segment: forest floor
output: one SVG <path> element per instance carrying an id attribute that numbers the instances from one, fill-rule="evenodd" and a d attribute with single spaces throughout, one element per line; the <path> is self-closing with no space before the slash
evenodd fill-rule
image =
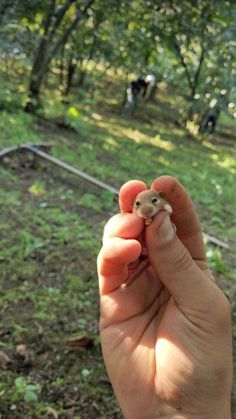
<path id="1" fill-rule="evenodd" d="M 0 164 L 0 202 L 1 208 L 0 231 L 0 264 L 1 268 L 0 289 L 0 352 L 1 379 L 0 384 L 0 419 L 28 418 L 53 418 L 94 419 L 122 418 L 104 367 L 98 333 L 98 293 L 96 269 L 96 258 L 101 242 L 102 230 L 108 218 L 118 211 L 117 203 L 112 194 L 99 188 L 40 159 L 33 159 L 29 153 L 13 155 Z M 52 154 L 118 189 L 127 180 L 134 178 L 144 180 L 149 185 L 153 178 L 165 173 L 176 176 L 188 189 L 201 219 L 204 231 L 228 243 L 230 249 L 221 249 L 206 241 L 208 261 L 217 278 L 218 283 L 232 302 L 234 319 L 234 345 L 236 349 L 236 260 L 235 255 L 236 239 L 236 194 L 232 192 L 235 187 L 236 161 L 235 157 L 236 143 L 235 129 L 222 121 L 214 135 L 204 136 L 194 136 L 176 124 L 176 104 L 168 93 L 159 89 L 155 103 L 146 104 L 133 119 L 121 117 L 115 86 L 109 85 L 104 98 L 98 91 L 93 97 L 71 98 L 67 105 L 58 103 L 54 110 L 53 100 L 47 99 L 46 118 L 34 118 L 21 111 L 2 111 L 0 138 L 0 149 L 14 144 L 48 142 L 52 144 Z M 59 128 L 62 118 L 72 129 Z M 233 418 L 236 413 L 235 398 L 233 404 Z"/>

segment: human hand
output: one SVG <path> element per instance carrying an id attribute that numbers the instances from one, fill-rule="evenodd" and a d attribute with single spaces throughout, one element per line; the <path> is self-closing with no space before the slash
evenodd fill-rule
<path id="1" fill-rule="evenodd" d="M 104 229 L 104 243 L 98 258 L 98 267 L 100 294 L 100 328 L 102 349 L 107 370 L 112 384 L 125 418 L 130 419 L 178 418 L 191 419 L 230 419 L 230 398 L 232 375 L 232 352 L 230 306 L 222 291 L 216 286 L 207 265 L 200 224 L 190 199 L 181 184 L 173 177 L 163 176 L 153 182 L 152 189 L 164 192 L 173 210 L 171 220 L 165 211 L 156 215 L 151 224 L 144 228 L 144 220 L 132 213 L 132 203 L 137 194 L 148 187 L 141 181 L 128 181 L 120 190 L 120 203 L 121 213 L 113 216 Z M 133 281 L 127 282 L 130 273 L 129 266 L 137 268 L 141 251 L 140 236 L 145 240 L 150 265 L 146 271 Z M 177 231 L 173 229 L 172 222 L 176 225 Z"/>

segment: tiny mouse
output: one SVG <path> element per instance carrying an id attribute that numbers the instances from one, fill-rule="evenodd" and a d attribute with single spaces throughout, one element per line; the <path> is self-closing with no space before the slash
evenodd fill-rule
<path id="1" fill-rule="evenodd" d="M 158 192 L 151 190 L 146 190 L 138 194 L 133 202 L 133 213 L 144 219 L 145 225 L 149 225 L 151 222 L 153 217 L 159 212 L 163 210 L 167 211 L 170 215 L 173 211 L 172 208 L 168 202 L 167 202 L 165 194 L 162 192 Z M 124 287 L 130 285 L 150 266 L 150 262 L 148 258 L 148 252 L 145 246 L 144 242 L 141 254 L 140 264 L 138 268 L 128 279 L 124 285 Z M 172 224 L 175 232 L 176 228 L 174 224 Z"/>
<path id="2" fill-rule="evenodd" d="M 162 210 L 166 210 L 170 215 L 172 212 L 172 208 L 166 200 L 164 192 L 158 192 L 151 190 L 147 190 L 139 193 L 136 197 L 133 203 L 133 212 L 145 220 L 145 225 L 149 225 L 151 223 L 152 219 L 156 214 Z"/>

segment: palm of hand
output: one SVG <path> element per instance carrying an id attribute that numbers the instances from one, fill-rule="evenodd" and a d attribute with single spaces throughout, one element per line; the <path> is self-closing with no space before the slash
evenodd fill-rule
<path id="1" fill-rule="evenodd" d="M 229 306 L 221 291 L 212 283 L 207 267 L 199 222 L 188 197 L 182 187 L 173 178 L 158 178 L 158 186 L 166 193 L 174 210 L 173 221 L 177 227 L 178 237 L 172 232 L 163 239 L 160 233 L 165 221 L 163 214 L 158 214 L 150 225 L 145 230 L 145 241 L 151 266 L 134 281 L 125 285 L 128 277 L 128 265 L 140 258 L 141 246 L 137 239 L 143 231 L 143 221 L 130 212 L 132 200 L 145 187 L 143 183 L 133 181 L 120 192 L 120 203 L 122 212 L 109 221 L 105 230 L 104 243 L 98 258 L 101 315 L 100 320 L 101 339 L 104 358 L 109 376 L 125 417 L 129 419 L 178 418 L 196 418 L 207 419 L 226 418 L 225 414 L 219 415 L 219 408 L 224 400 L 229 400 L 231 375 L 232 371 L 230 350 L 230 315 Z M 172 267 L 172 258 L 176 261 Z M 219 343 L 219 333 L 222 339 Z"/>
<path id="2" fill-rule="evenodd" d="M 162 286 L 158 280 L 153 281 L 154 275 L 150 267 L 149 272 L 145 273 L 134 283 L 129 287 L 117 290 L 109 296 L 103 297 L 106 299 L 105 306 L 112 315 L 105 321 L 101 320 L 101 333 L 104 355 L 110 376 L 114 386 L 119 383 L 119 392 L 117 396 L 119 400 L 126 399 L 129 393 L 134 406 L 134 418 L 140 410 L 145 411 L 147 416 L 150 407 L 158 412 L 167 403 L 171 403 L 176 411 L 182 411 L 181 400 L 185 395 L 185 377 L 189 379 L 193 371 L 190 353 L 186 353 L 186 341 L 188 341 L 193 329 L 166 289 Z M 109 303 L 113 306 L 109 311 Z M 143 397 L 144 389 L 146 389 L 145 397 Z M 120 308 L 114 311 L 114 307 Z M 192 341 L 189 345 L 194 346 Z M 181 350 L 185 346 L 185 351 Z"/>

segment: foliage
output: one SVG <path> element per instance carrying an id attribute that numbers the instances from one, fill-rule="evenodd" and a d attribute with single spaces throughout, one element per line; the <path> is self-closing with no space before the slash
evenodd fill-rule
<path id="1" fill-rule="evenodd" d="M 17 63 L 23 61 L 26 72 L 30 72 L 29 97 L 26 108 L 29 112 L 38 109 L 41 104 L 42 83 L 51 79 L 51 72 L 58 75 L 58 87 L 67 94 L 75 83 L 80 86 L 84 83 L 90 63 L 94 69 L 102 64 L 106 75 L 109 68 L 123 71 L 128 76 L 139 75 L 150 71 L 157 75 L 158 80 L 164 80 L 178 90 L 181 99 L 179 103 L 181 121 L 193 118 L 195 122 L 200 123 L 213 100 L 219 100 L 221 92 L 225 93 L 225 101 L 219 105 L 226 110 L 234 95 L 235 61 L 234 44 L 236 7 L 231 1 L 222 2 L 218 0 L 211 4 L 202 0 L 175 2 L 168 0 L 164 2 L 157 2 L 136 0 L 130 3 L 126 0 L 118 2 L 111 0 L 68 1 L 62 6 L 59 1 L 44 2 L 24 0 L 23 2 L 6 2 L 2 7 L 2 29 L 3 39 L 0 45 L 5 71 L 12 74 L 18 72 Z M 0 103 L 4 102 L 7 109 L 12 105 L 0 98 Z"/>

